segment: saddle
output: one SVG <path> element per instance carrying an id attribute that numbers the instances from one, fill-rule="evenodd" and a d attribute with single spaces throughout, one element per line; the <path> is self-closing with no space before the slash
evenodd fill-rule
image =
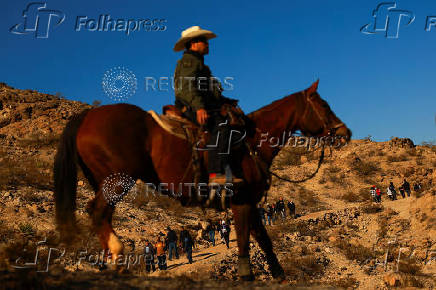
<path id="1" fill-rule="evenodd" d="M 183 117 L 182 113 L 176 106 L 172 105 L 163 106 L 162 115 L 158 115 L 154 110 L 147 111 L 159 125 L 166 131 L 171 134 L 175 136 L 183 139 L 192 142 L 190 134 L 187 132 L 198 132 L 200 128 L 198 125 Z"/>
<path id="2" fill-rule="evenodd" d="M 165 105 L 162 110 L 162 115 L 158 115 L 154 110 L 147 111 L 153 118 L 164 130 L 173 135 L 178 137 L 189 141 L 192 143 L 196 140 L 191 139 L 192 135 L 196 135 L 197 138 L 200 134 L 201 130 L 200 126 L 192 122 L 183 116 L 183 112 L 174 105 Z M 229 118 L 229 126 L 235 127 L 244 128 L 246 124 L 245 120 L 245 116 L 242 110 L 238 107 L 233 106 L 228 104 L 224 104 L 221 108 L 220 112 L 223 116 L 227 115 Z"/>

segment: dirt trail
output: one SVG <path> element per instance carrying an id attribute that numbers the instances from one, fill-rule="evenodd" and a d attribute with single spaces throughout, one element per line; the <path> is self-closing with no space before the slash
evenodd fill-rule
<path id="1" fill-rule="evenodd" d="M 237 251 L 236 235 L 235 230 L 233 226 L 231 226 L 229 249 L 227 249 L 226 245 L 222 242 L 220 236 L 218 235 L 215 236 L 216 241 L 216 245 L 206 248 L 199 250 L 194 248 L 193 255 L 193 263 L 189 264 L 185 253 L 179 253 L 180 257 L 171 261 L 167 261 L 168 268 L 167 271 L 171 272 L 172 275 L 178 275 L 187 274 L 198 271 L 204 273 L 210 272 L 212 270 L 212 266 L 216 265 L 230 253 Z M 158 270 L 151 274 L 151 276 L 157 276 L 166 275 L 165 271 Z"/>

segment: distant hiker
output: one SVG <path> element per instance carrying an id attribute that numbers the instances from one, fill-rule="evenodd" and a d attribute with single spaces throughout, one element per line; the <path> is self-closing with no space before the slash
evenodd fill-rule
<path id="1" fill-rule="evenodd" d="M 272 225 L 273 219 L 274 211 L 273 207 L 269 204 L 267 204 L 267 214 L 266 212 L 267 217 L 268 225 Z"/>
<path id="2" fill-rule="evenodd" d="M 184 228 L 186 227 L 182 226 L 182 229 L 180 233 L 180 238 L 179 240 L 181 244 L 181 248 L 184 250 L 185 248 L 184 239 L 187 234 L 189 234 L 189 232 Z"/>
<path id="3" fill-rule="evenodd" d="M 156 253 L 154 248 L 152 244 L 147 240 L 145 246 L 144 251 L 145 265 L 145 269 L 147 273 L 151 273 L 150 272 L 152 268 L 153 272 L 157 269 L 155 269 L 155 264 L 154 257 Z"/>
<path id="4" fill-rule="evenodd" d="M 258 207 L 258 212 L 263 224 L 266 225 L 265 212 L 265 210 L 261 204 L 259 204 Z"/>
<path id="5" fill-rule="evenodd" d="M 280 196 L 279 201 L 277 201 L 277 210 L 280 215 L 281 215 L 282 219 L 285 219 L 286 217 L 285 203 L 282 196 L 281 198 Z"/>
<path id="6" fill-rule="evenodd" d="M 374 202 L 378 202 L 376 194 L 376 187 L 374 186 L 372 186 L 370 190 L 371 197 L 372 197 Z"/>
<path id="7" fill-rule="evenodd" d="M 393 201 L 394 199 L 393 200 L 393 195 L 389 186 L 387 189 L 387 193 L 386 191 L 388 197 Z"/>
<path id="8" fill-rule="evenodd" d="M 209 241 L 213 244 L 211 245 L 215 246 L 215 228 L 211 220 L 210 221 L 209 219 L 208 224 L 206 228 L 206 232 L 208 233 Z"/>
<path id="9" fill-rule="evenodd" d="M 162 238 L 159 237 L 155 246 L 156 250 L 157 260 L 158 258 L 158 266 L 160 270 L 165 270 L 167 269 L 167 265 L 165 251 L 165 246 L 163 240 L 162 242 Z"/>
<path id="10" fill-rule="evenodd" d="M 168 230 L 166 239 L 168 244 L 169 255 L 169 259 L 171 262 L 173 251 L 175 254 L 176 259 L 179 259 L 179 257 L 177 249 L 177 235 L 174 230 L 172 230 L 168 225 L 167 230 Z"/>
<path id="11" fill-rule="evenodd" d="M 221 235 L 223 238 L 228 249 L 229 249 L 229 241 L 230 231 L 230 227 L 226 222 L 225 220 L 222 220 L 220 230 Z"/>
<path id="12" fill-rule="evenodd" d="M 380 203 L 381 201 L 381 192 L 380 188 L 376 188 L 376 192 L 377 202 Z"/>
<path id="13" fill-rule="evenodd" d="M 289 210 L 290 214 L 290 217 L 295 218 L 295 205 L 293 201 L 288 201 L 287 206 Z"/>
<path id="14" fill-rule="evenodd" d="M 275 204 L 273 202 L 272 207 L 272 214 L 273 212 L 272 219 L 273 223 L 274 223 L 277 217 L 277 208 Z"/>
<path id="15" fill-rule="evenodd" d="M 194 245 L 194 241 L 193 241 L 192 237 L 188 231 L 184 235 L 183 237 L 184 251 L 186 253 L 187 257 L 189 263 L 192 264 L 193 260 L 192 259 L 192 249 Z"/>
<path id="16" fill-rule="evenodd" d="M 405 198 L 405 193 L 403 185 L 399 187 L 400 195 L 401 193 L 402 198 Z"/>
<path id="17" fill-rule="evenodd" d="M 402 185 L 404 189 L 404 190 L 407 194 L 408 197 L 410 197 L 410 191 L 411 193 L 410 186 L 410 185 L 406 180 L 405 178 L 404 181 Z"/>
<path id="18" fill-rule="evenodd" d="M 394 182 L 390 182 L 390 184 L 388 188 L 392 194 L 392 200 L 397 200 L 397 195 L 395 187 L 393 183 Z"/>

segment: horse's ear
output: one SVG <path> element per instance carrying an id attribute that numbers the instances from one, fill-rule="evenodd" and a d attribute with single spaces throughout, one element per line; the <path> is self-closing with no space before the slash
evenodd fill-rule
<path id="1" fill-rule="evenodd" d="M 319 78 L 316 82 L 314 82 L 308 90 L 308 94 L 309 96 L 317 91 L 319 82 Z"/>

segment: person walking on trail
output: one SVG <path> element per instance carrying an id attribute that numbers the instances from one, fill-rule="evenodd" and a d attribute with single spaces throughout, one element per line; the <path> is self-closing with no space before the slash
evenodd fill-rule
<path id="1" fill-rule="evenodd" d="M 185 248 L 184 241 L 184 237 L 188 234 L 190 233 L 185 229 L 185 228 L 183 225 L 180 233 L 180 237 L 179 240 L 181 245 L 181 249 L 184 250 Z"/>
<path id="2" fill-rule="evenodd" d="M 238 100 L 228 98 L 222 95 L 223 89 L 217 78 L 213 77 L 210 69 L 204 62 L 204 56 L 209 53 L 209 40 L 217 37 L 213 32 L 203 29 L 198 26 L 192 26 L 183 31 L 180 38 L 174 46 L 174 52 L 185 51 L 182 57 L 178 62 L 175 70 L 174 77 L 175 96 L 176 98 L 175 105 L 182 113 L 184 117 L 204 127 L 210 134 L 209 142 L 216 146 L 208 148 L 208 162 L 209 184 L 222 184 L 231 183 L 234 185 L 243 183 L 243 179 L 239 177 L 234 176 L 232 172 L 235 168 L 230 168 L 231 153 L 228 147 L 231 140 L 229 116 L 222 114 L 222 106 L 226 104 L 236 109 Z"/>
<path id="3" fill-rule="evenodd" d="M 194 244 L 192 237 L 188 231 L 187 231 L 185 235 L 183 237 L 184 250 L 187 256 L 188 261 L 191 265 L 193 261 L 192 258 L 192 251 Z"/>
<path id="4" fill-rule="evenodd" d="M 410 197 L 410 195 L 411 191 L 409 181 L 408 183 L 406 179 L 404 179 L 404 181 L 402 185 L 402 186 L 404 190 L 407 194 L 408 197 Z"/>
<path id="5" fill-rule="evenodd" d="M 374 202 L 378 202 L 376 192 L 376 187 L 374 186 L 372 186 L 370 190 L 370 193 L 372 198 Z"/>
<path id="6" fill-rule="evenodd" d="M 267 204 L 267 217 L 268 225 L 272 225 L 273 221 L 274 210 L 272 206 L 269 204 Z"/>
<path id="7" fill-rule="evenodd" d="M 280 216 L 281 214 L 282 219 L 285 219 L 286 217 L 285 204 L 283 198 L 284 197 L 280 197 L 276 204 L 277 212 Z"/>
<path id="8" fill-rule="evenodd" d="M 227 224 L 225 220 L 222 220 L 220 230 L 221 234 L 224 239 L 226 245 L 229 250 L 229 244 L 230 228 L 228 224 Z"/>
<path id="9" fill-rule="evenodd" d="M 206 229 L 207 235 L 208 233 L 209 242 L 211 242 L 214 247 L 215 245 L 215 227 L 211 220 L 208 220 L 208 223 Z"/>
<path id="10" fill-rule="evenodd" d="M 381 193 L 382 195 L 380 188 L 376 188 L 376 190 L 377 202 L 380 203 L 381 201 Z"/>
<path id="11" fill-rule="evenodd" d="M 158 266 L 160 270 L 166 270 L 167 268 L 166 256 L 165 251 L 165 247 L 164 242 L 163 242 L 161 237 L 159 237 L 155 246 L 156 250 L 156 253 L 158 261 Z"/>
<path id="12" fill-rule="evenodd" d="M 405 198 L 405 193 L 403 185 L 402 184 L 399 188 L 400 193 L 403 199 Z"/>
<path id="13" fill-rule="evenodd" d="M 175 231 L 173 230 L 168 226 L 167 229 L 168 230 L 166 239 L 168 244 L 169 255 L 169 259 L 170 261 L 172 260 L 173 252 L 174 252 L 176 259 L 179 259 L 179 257 L 177 249 L 177 235 Z"/>
<path id="14" fill-rule="evenodd" d="M 152 244 L 147 240 L 145 244 L 144 252 L 145 264 L 145 269 L 147 273 L 150 273 L 152 269 L 153 273 L 156 269 L 155 268 L 155 264 L 154 257 L 156 253 L 156 252 Z"/>
<path id="15" fill-rule="evenodd" d="M 288 201 L 287 206 L 289 210 L 290 213 L 290 217 L 295 219 L 295 205 L 293 201 Z"/>
<path id="16" fill-rule="evenodd" d="M 265 211 L 264 207 L 260 204 L 258 206 L 258 212 L 264 226 L 265 224 L 266 226 Z"/>
<path id="17" fill-rule="evenodd" d="M 392 200 L 397 200 L 397 195 L 395 187 L 393 183 L 394 182 L 390 182 L 390 184 L 388 188 L 389 191 L 391 192 Z"/>

